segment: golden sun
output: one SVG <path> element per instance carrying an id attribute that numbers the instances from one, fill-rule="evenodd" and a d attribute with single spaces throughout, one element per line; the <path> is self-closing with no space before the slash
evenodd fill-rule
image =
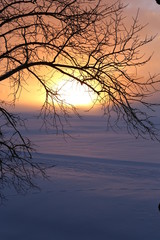
<path id="1" fill-rule="evenodd" d="M 90 90 L 87 86 L 83 84 L 83 85 L 79 83 L 74 80 L 63 80 L 59 83 L 58 88 L 58 92 L 62 100 L 68 104 L 70 104 L 76 106 L 87 106 L 92 105 L 94 97 L 94 95 L 93 91 Z"/>

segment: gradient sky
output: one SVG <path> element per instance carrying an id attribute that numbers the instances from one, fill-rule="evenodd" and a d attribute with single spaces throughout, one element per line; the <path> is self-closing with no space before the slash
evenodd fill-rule
<path id="1" fill-rule="evenodd" d="M 145 69 L 146 74 L 148 70 L 151 74 L 160 72 L 160 17 L 160 5 L 157 5 L 156 1 L 154 0 L 125 0 L 121 2 L 128 4 L 124 12 L 124 14 L 126 17 L 129 23 L 132 18 L 132 16 L 135 16 L 138 9 L 139 9 L 139 19 L 140 23 L 144 24 L 148 24 L 143 32 L 144 36 L 145 34 L 149 35 L 153 35 L 157 34 L 156 39 L 146 47 L 144 51 L 145 51 L 147 56 L 153 53 L 154 51 L 154 54 L 151 60 L 147 65 Z M 38 85 L 32 80 L 33 81 L 28 81 L 26 85 L 24 87 L 23 93 L 17 102 L 19 104 L 26 104 L 30 106 L 42 104 L 44 98 L 42 97 L 44 96 Z M 9 83 L 6 81 L 1 84 L 1 99 L 6 99 L 6 95 L 7 97 L 10 92 Z"/>
<path id="2" fill-rule="evenodd" d="M 160 72 L 159 69 L 160 69 L 159 65 L 160 57 L 160 5 L 157 4 L 155 0 L 133 0 L 135 1 L 129 0 L 125 0 L 122 2 L 128 3 L 128 5 L 126 9 L 126 12 L 127 16 L 135 16 L 136 13 L 139 8 L 139 22 L 143 24 L 147 24 L 146 28 L 145 29 L 147 35 L 157 35 L 153 42 L 148 45 L 146 51 L 147 49 L 149 54 L 150 53 L 154 52 L 153 58 L 149 64 L 149 66 L 151 71 Z"/>

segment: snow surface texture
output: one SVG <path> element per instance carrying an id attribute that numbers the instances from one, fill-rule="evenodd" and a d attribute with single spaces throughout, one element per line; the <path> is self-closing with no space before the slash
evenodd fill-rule
<path id="1" fill-rule="evenodd" d="M 40 123 L 29 115 L 28 116 L 30 127 L 26 133 L 37 146 L 37 153 L 34 154 L 35 161 L 43 162 L 47 165 L 53 164 L 55 167 L 49 170 L 50 181 L 38 180 L 42 191 L 33 191 L 25 196 L 16 195 L 9 196 L 9 200 L 6 205 L 1 207 L 0 222 L 0 235 L 3 240 L 15 240 L 19 239 L 28 240 L 43 240 L 41 239 L 51 240 L 143 240 L 160 239 L 160 214 L 158 210 L 158 205 L 160 201 L 160 149 L 159 144 L 154 142 L 140 139 L 137 140 L 127 134 L 124 130 L 117 133 L 110 131 L 106 131 L 106 127 L 104 119 L 91 116 L 87 117 L 83 120 L 72 118 L 70 122 L 72 127 L 65 127 L 71 137 L 55 135 L 53 130 L 49 130 L 48 133 L 39 129 Z"/>

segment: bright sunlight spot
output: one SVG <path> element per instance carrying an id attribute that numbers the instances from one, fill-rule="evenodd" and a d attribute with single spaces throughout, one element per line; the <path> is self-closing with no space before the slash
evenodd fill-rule
<path id="1" fill-rule="evenodd" d="M 62 100 L 64 100 L 67 104 L 71 104 L 75 106 L 83 106 L 92 105 L 94 98 L 94 94 L 92 90 L 87 87 L 87 86 L 83 84 L 83 85 L 79 83 L 74 80 L 63 80 L 59 83 L 58 87 L 58 91 L 60 95 Z"/>

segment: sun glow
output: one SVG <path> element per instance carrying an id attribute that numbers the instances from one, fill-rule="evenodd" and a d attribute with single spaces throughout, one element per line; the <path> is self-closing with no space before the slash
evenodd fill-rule
<path id="1" fill-rule="evenodd" d="M 62 80 L 59 84 L 57 89 L 60 96 L 63 101 L 67 103 L 65 104 L 70 104 L 76 106 L 88 106 L 92 105 L 95 97 L 94 94 L 95 96 L 94 92 L 89 89 L 86 85 L 82 84 L 79 83 L 74 80 Z"/>

